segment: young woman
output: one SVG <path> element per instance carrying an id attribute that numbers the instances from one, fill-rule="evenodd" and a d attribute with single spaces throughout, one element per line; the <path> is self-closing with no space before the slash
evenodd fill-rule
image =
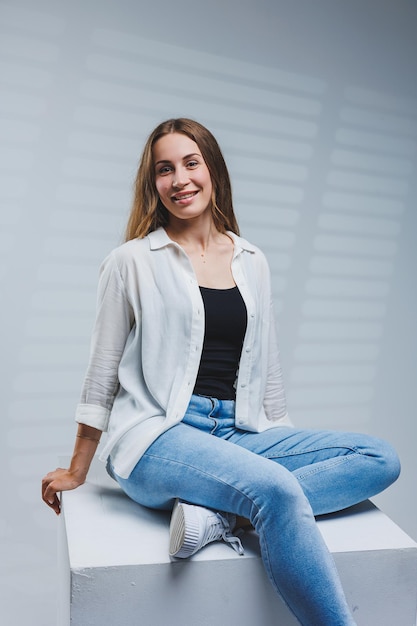
<path id="1" fill-rule="evenodd" d="M 176 558 L 189 556 L 212 540 L 225 539 L 241 554 L 244 548 L 232 531 L 247 522 L 258 532 L 263 562 L 272 584 L 303 626 L 350 626 L 354 624 L 333 562 L 315 522 L 315 516 L 349 507 L 387 488 L 399 475 L 399 460 L 387 442 L 362 434 L 295 429 L 288 418 L 273 316 L 269 270 L 263 253 L 240 236 L 233 209 L 228 171 L 217 142 L 207 129 L 193 120 L 179 118 L 161 123 L 151 134 L 145 146 L 137 176 L 134 201 L 127 229 L 126 242 L 111 252 L 102 265 L 99 284 L 97 316 L 92 339 L 90 360 L 76 417 L 78 429 L 70 468 L 53 470 L 42 481 L 42 499 L 59 515 L 60 509 L 59 493 L 83 484 L 102 432 L 107 431 L 107 440 L 101 454 L 109 472 L 129 497 L 145 506 L 173 510 L 170 532 L 170 555 Z"/>

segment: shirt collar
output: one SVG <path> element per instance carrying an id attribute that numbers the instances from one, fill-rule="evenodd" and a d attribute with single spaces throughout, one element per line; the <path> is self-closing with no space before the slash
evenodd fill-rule
<path id="1" fill-rule="evenodd" d="M 165 247 L 169 245 L 178 245 L 169 238 L 164 228 L 160 227 L 157 229 L 149 233 L 148 236 L 150 243 L 150 250 L 156 250 Z"/>
<path id="2" fill-rule="evenodd" d="M 169 238 L 164 228 L 160 227 L 157 229 L 149 233 L 148 236 L 150 243 L 150 250 L 156 250 L 165 247 L 169 245 L 178 245 Z M 233 240 L 236 248 L 240 248 L 249 252 L 256 252 L 256 247 L 251 244 L 243 238 L 228 230 L 227 233 Z"/>
<path id="3" fill-rule="evenodd" d="M 250 252 L 254 252 L 256 251 L 256 247 L 243 238 L 230 231 L 227 231 L 227 234 L 233 239 L 235 246 L 236 249 L 239 248 L 246 251 Z"/>

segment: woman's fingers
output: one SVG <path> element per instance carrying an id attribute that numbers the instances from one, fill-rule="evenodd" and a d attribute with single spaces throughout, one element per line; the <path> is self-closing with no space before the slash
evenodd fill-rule
<path id="1" fill-rule="evenodd" d="M 60 505 L 60 501 L 58 497 L 57 492 L 62 490 L 62 485 L 59 485 L 59 478 L 67 471 L 61 468 L 57 468 L 56 470 L 47 474 L 42 480 L 42 499 L 48 506 L 54 510 L 57 515 L 59 514 L 61 509 Z"/>
<path id="2" fill-rule="evenodd" d="M 59 468 L 47 474 L 42 480 L 42 498 L 45 503 L 54 510 L 56 514 L 59 514 L 61 510 L 60 500 L 57 494 L 63 491 L 75 489 L 83 483 L 85 479 L 83 473 L 82 478 L 81 477 L 68 469 Z"/>

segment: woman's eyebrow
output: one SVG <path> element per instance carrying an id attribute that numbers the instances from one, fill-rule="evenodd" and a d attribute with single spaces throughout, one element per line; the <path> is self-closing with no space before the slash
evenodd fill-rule
<path id="1" fill-rule="evenodd" d="M 197 153 L 192 153 L 187 155 L 186 155 L 181 159 L 184 161 L 192 157 L 196 156 L 201 157 L 201 154 Z M 163 164 L 170 163 L 172 162 L 169 160 L 163 159 L 155 162 L 155 166 L 159 164 Z"/>

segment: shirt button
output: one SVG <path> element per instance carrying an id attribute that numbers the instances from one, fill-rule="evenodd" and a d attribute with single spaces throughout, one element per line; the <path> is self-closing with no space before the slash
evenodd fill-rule
<path id="1" fill-rule="evenodd" d="M 237 422 L 240 424 L 244 424 L 244 420 L 241 419 Z"/>
<path id="2" fill-rule="evenodd" d="M 246 351 L 248 354 L 251 350 L 248 346 L 245 351 Z"/>
<path id="3" fill-rule="evenodd" d="M 241 385 L 242 388 L 246 387 L 246 385 L 247 384 L 243 383 Z"/>

